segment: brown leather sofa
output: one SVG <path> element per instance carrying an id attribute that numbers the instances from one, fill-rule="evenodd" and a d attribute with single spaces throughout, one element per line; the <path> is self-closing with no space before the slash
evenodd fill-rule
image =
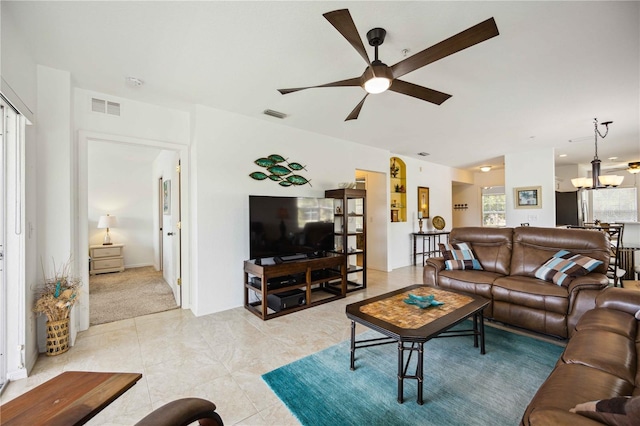
<path id="1" fill-rule="evenodd" d="M 484 270 L 445 270 L 443 257 L 434 257 L 427 259 L 423 273 L 423 283 L 480 295 L 493 301 L 484 311 L 485 317 L 508 324 L 538 332 L 565 338 L 570 337 L 575 325 L 582 314 L 595 306 L 595 297 L 608 283 L 606 273 L 609 262 L 609 244 L 607 233 L 589 230 L 528 227 L 505 228 L 460 227 L 452 230 L 449 237 L 449 243 L 468 243 Z M 566 287 L 535 278 L 534 271 L 557 252 L 562 249 L 603 261 L 592 273 L 576 278 Z"/>
<path id="2" fill-rule="evenodd" d="M 598 421 L 569 411 L 578 404 L 624 396 L 640 396 L 640 377 L 638 353 L 640 346 L 640 322 L 633 316 L 640 308 L 640 292 L 634 290 L 618 288 L 607 288 L 597 296 L 595 309 L 587 311 L 578 322 L 576 329 L 554 369 L 539 389 L 524 412 L 521 424 L 526 426 L 545 425 L 599 425 L 605 422 L 611 425 L 611 414 L 597 413 Z M 623 423 L 618 413 L 616 424 L 638 424 L 639 419 L 627 419 Z"/>

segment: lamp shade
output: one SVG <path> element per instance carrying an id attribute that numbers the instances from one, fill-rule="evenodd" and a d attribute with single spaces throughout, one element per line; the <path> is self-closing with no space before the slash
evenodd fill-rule
<path id="1" fill-rule="evenodd" d="M 612 175 L 602 175 L 598 177 L 598 178 L 601 184 L 605 186 L 619 186 L 622 182 L 624 180 L 624 176 Z"/>
<path id="2" fill-rule="evenodd" d="M 581 177 L 579 178 L 575 178 L 571 179 L 572 184 L 577 188 L 584 188 L 591 187 L 593 182 L 592 178 L 585 177 Z"/>
<path id="3" fill-rule="evenodd" d="M 117 225 L 117 220 L 115 216 L 106 215 L 104 216 L 100 216 L 97 227 L 98 229 L 102 229 L 115 228 Z"/>

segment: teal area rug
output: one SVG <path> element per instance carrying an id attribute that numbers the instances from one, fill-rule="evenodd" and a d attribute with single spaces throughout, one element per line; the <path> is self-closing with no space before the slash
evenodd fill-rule
<path id="1" fill-rule="evenodd" d="M 393 344 L 356 350 L 356 370 L 349 370 L 349 340 L 264 374 L 262 378 L 303 425 L 359 426 L 366 425 L 518 425 L 527 404 L 551 371 L 563 350 L 561 346 L 486 326 L 486 355 L 480 355 L 479 348 L 474 348 L 471 336 L 435 339 L 425 343 L 424 382 L 424 406 L 416 403 L 417 389 L 415 380 L 405 380 L 403 405 L 397 402 L 397 345 Z M 358 340 L 382 336 L 372 330 L 358 336 Z"/>

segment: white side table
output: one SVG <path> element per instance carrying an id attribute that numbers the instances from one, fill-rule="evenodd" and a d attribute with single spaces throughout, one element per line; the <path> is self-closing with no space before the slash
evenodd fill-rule
<path id="1" fill-rule="evenodd" d="M 120 272 L 124 271 L 124 258 L 123 256 L 124 244 L 113 244 L 111 245 L 94 245 L 90 246 L 90 275 L 113 272 Z"/>

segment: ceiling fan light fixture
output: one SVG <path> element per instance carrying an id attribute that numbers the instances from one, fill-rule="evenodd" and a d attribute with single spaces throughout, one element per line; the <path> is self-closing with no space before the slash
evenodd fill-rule
<path id="1" fill-rule="evenodd" d="M 378 63 L 373 62 L 371 66 L 366 69 L 362 77 L 363 84 L 362 85 L 364 89 L 367 93 L 374 94 L 382 93 L 387 90 L 391 86 L 393 78 L 391 71 L 387 65 L 378 61 Z"/>
<path id="2" fill-rule="evenodd" d="M 627 170 L 629 173 L 634 174 L 640 173 L 640 162 L 630 162 L 632 163 L 628 163 L 629 168 Z"/>
<path id="3" fill-rule="evenodd" d="M 382 93 L 388 89 L 391 84 L 390 80 L 382 77 L 375 77 L 365 82 L 364 87 L 365 91 L 371 94 L 377 94 Z"/>

